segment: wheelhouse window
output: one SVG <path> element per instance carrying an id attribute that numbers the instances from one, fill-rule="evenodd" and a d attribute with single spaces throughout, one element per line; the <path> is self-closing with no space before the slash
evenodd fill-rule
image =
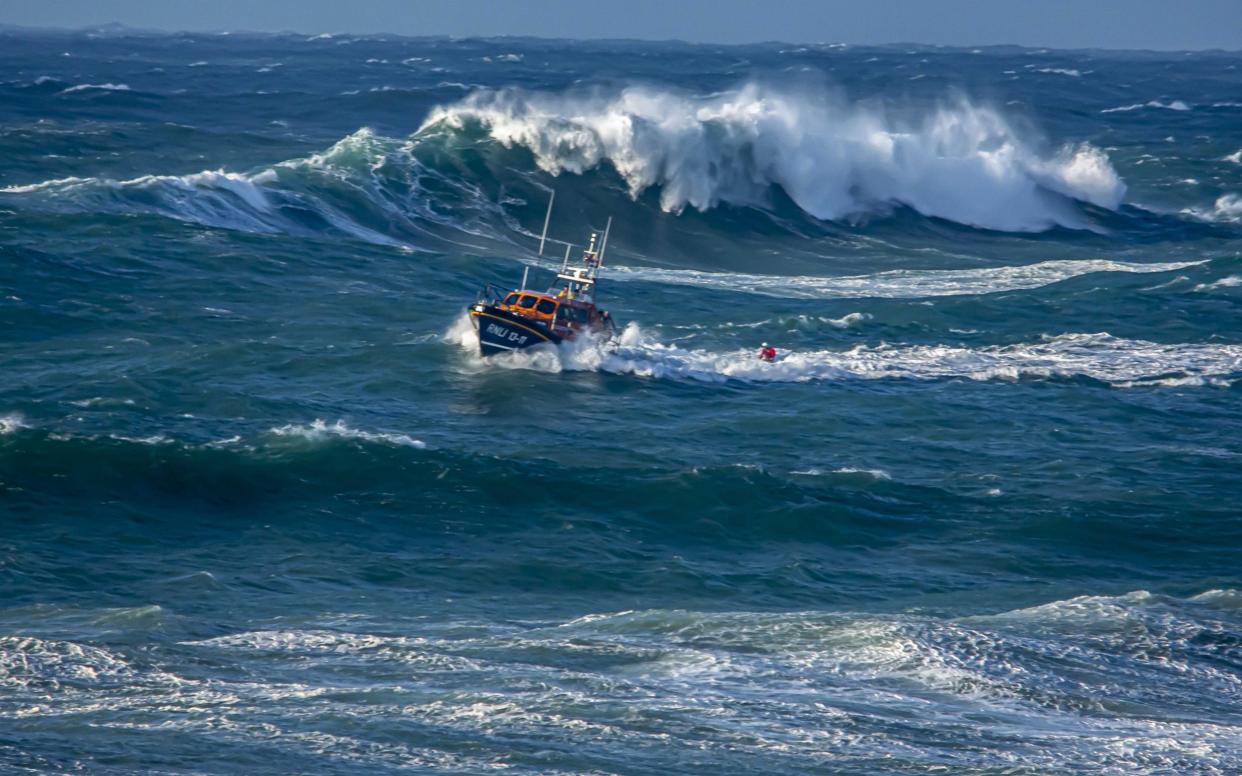
<path id="1" fill-rule="evenodd" d="M 521 308 L 531 308 L 536 304 L 537 298 L 533 296 L 522 296 L 518 304 Z"/>
<path id="2" fill-rule="evenodd" d="M 541 299 L 537 305 L 538 312 L 544 314 L 551 314 L 557 309 L 557 304 L 551 300 L 545 299 Z"/>
<path id="3" fill-rule="evenodd" d="M 515 293 L 510 293 L 506 298 L 504 302 L 505 305 L 512 306 L 516 304 L 519 298 L 519 294 Z"/>

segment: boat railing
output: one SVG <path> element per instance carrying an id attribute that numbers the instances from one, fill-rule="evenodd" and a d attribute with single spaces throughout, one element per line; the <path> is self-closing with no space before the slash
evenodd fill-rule
<path id="1" fill-rule="evenodd" d="M 504 299 L 508 291 L 488 281 L 478 292 L 476 298 L 476 303 L 499 303 L 499 301 Z"/>

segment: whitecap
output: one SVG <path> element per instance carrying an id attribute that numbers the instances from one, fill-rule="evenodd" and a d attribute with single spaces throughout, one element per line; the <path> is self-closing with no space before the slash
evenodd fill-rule
<path id="1" fill-rule="evenodd" d="M 115 83 L 91 84 L 88 83 L 75 85 L 62 90 L 59 94 L 67 94 L 91 90 L 108 91 L 131 91 L 130 87 L 126 84 L 122 83 L 117 84 Z"/>
<path id="2" fill-rule="evenodd" d="M 880 469 L 871 469 L 852 467 L 842 467 L 834 470 L 834 473 L 841 474 L 862 474 L 877 480 L 892 480 L 891 475 L 886 470 Z"/>
<path id="3" fill-rule="evenodd" d="M 821 318 L 820 320 L 832 326 L 839 328 L 849 328 L 872 318 L 870 314 L 858 312 L 853 312 L 839 318 Z"/>
<path id="4" fill-rule="evenodd" d="M 842 329 L 849 328 L 873 318 L 869 313 L 853 312 L 837 318 L 801 314 L 790 317 L 780 317 L 751 322 L 726 322 L 718 324 L 715 328 L 726 329 L 743 328 L 756 329 L 764 327 L 780 326 L 795 329 L 806 327 L 813 327 L 817 324 L 825 324 L 832 327 Z M 699 324 L 683 324 L 672 328 L 699 330 L 706 328 Z"/>
<path id="5" fill-rule="evenodd" d="M 1156 100 L 1152 100 L 1145 103 L 1136 103 L 1102 110 L 1101 113 L 1127 112 L 1147 108 L 1156 108 L 1182 112 L 1191 110 L 1191 107 L 1183 101 L 1179 100 L 1174 100 L 1168 103 L 1163 103 Z"/>
<path id="6" fill-rule="evenodd" d="M 1228 193 L 1217 198 L 1211 209 L 1197 208 L 1183 208 L 1182 213 L 1197 219 L 1210 222 L 1224 222 L 1233 223 L 1242 222 L 1242 196 L 1234 193 Z"/>
<path id="7" fill-rule="evenodd" d="M 1218 289 L 1229 288 L 1234 288 L 1242 286 L 1242 275 L 1232 275 L 1207 283 L 1197 284 L 1193 290 L 1199 292 L 1209 291 Z"/>
<path id="8" fill-rule="evenodd" d="M 135 437 L 111 434 L 108 437 L 115 440 L 144 445 L 161 445 L 172 444 L 176 441 L 163 434 L 156 434 L 143 437 Z"/>
<path id="9" fill-rule="evenodd" d="M 426 443 L 405 434 L 385 432 L 370 432 L 352 428 L 340 419 L 331 425 L 321 419 L 316 419 L 309 425 L 290 424 L 270 429 L 270 433 L 283 437 L 293 437 L 311 441 L 322 441 L 329 438 L 351 439 L 385 443 L 422 449 L 426 447 Z"/>
<path id="10" fill-rule="evenodd" d="M 72 405 L 85 408 L 94 406 L 121 405 L 133 406 L 136 402 L 132 399 L 119 399 L 107 397 L 92 397 L 87 399 L 73 400 L 66 402 Z"/>

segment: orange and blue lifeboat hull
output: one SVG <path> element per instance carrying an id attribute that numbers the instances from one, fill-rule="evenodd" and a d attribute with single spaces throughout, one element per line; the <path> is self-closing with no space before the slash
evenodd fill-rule
<path id="1" fill-rule="evenodd" d="M 525 349 L 547 343 L 558 344 L 564 339 L 554 332 L 543 322 L 530 319 L 493 305 L 477 303 L 467 309 L 478 336 L 480 351 L 484 356 Z"/>

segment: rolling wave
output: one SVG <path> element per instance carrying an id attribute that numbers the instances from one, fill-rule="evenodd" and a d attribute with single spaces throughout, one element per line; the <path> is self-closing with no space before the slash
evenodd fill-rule
<path id="1" fill-rule="evenodd" d="M 552 174 L 581 173 L 609 164 L 634 196 L 656 187 L 664 210 L 709 209 L 721 203 L 767 209 L 777 188 L 809 217 L 821 220 L 855 219 L 903 208 L 972 227 L 1021 232 L 1055 227 L 1092 228 L 1082 203 L 1106 209 L 1117 208 L 1126 189 L 1104 153 L 1086 144 L 1041 154 L 1018 134 L 999 112 L 962 100 L 904 124 L 860 105 L 750 86 L 713 96 L 694 96 L 633 86 L 611 96 L 476 90 L 459 103 L 434 109 L 421 129 L 409 138 L 384 137 L 364 127 L 319 153 L 244 172 L 217 169 L 182 175 L 152 174 L 131 178 L 69 177 L 0 188 L 0 197 L 21 206 L 60 212 L 148 213 L 215 228 L 309 236 L 326 233 L 406 248 L 433 248 L 463 240 L 511 244 L 514 222 L 503 206 L 515 202 L 504 191 L 530 189 L 522 159 L 489 159 L 481 169 L 470 157 L 504 145 L 529 147 L 539 168 Z"/>
<path id="2" fill-rule="evenodd" d="M 285 513 L 283 506 L 318 503 L 324 498 L 390 516 L 384 530 L 406 531 L 405 521 L 415 520 L 421 533 L 459 532 L 466 526 L 481 537 L 494 538 L 498 532 L 562 526 L 562 518 L 544 511 L 568 490 L 583 491 L 621 511 L 615 520 L 666 541 L 709 533 L 727 542 L 734 536 L 767 535 L 867 542 L 878 520 L 900 521 L 910 508 L 910 501 L 892 502 L 888 495 L 914 486 L 891 480 L 843 481 L 795 476 L 793 472 L 734 465 L 692 465 L 603 467 L 583 464 L 579 455 L 567 462 L 424 447 L 407 435 L 318 422 L 307 425 L 294 424 L 209 442 L 194 442 L 161 433 L 145 439 L 76 434 L 31 427 L 0 439 L 0 482 L 21 482 L 25 492 L 71 496 L 83 505 L 122 499 L 178 524 L 205 514 L 209 520 L 225 512 L 271 520 L 339 519 L 331 510 L 309 519 L 299 508 Z M 806 522 L 784 502 L 792 489 L 811 494 L 835 493 L 830 509 L 841 511 L 835 523 Z M 530 510 L 497 517 L 511 498 L 506 482 L 531 490 Z M 88 507 L 57 513 L 56 520 L 97 522 L 98 511 Z M 756 523 L 750 517 L 758 513 L 770 518 Z M 945 491 L 944 498 L 970 500 Z M 807 503 L 824 503 L 818 495 Z M 712 515 L 710 526 L 699 520 Z M 497 580 L 507 588 L 513 580 Z"/>
<path id="3" fill-rule="evenodd" d="M 1040 231 L 1056 226 L 1084 229 L 1090 225 L 1074 201 L 1111 209 L 1119 207 L 1126 188 L 1103 152 L 1087 144 L 1066 146 L 1053 153 L 1040 153 L 997 111 L 962 100 L 905 123 L 877 111 L 819 94 L 799 93 L 754 84 L 704 97 L 636 85 L 615 92 L 554 94 L 516 89 L 476 91 L 458 103 L 434 109 L 419 133 L 479 125 L 503 145 L 528 147 L 540 168 L 552 174 L 585 172 L 607 162 L 622 176 L 634 198 L 648 188 L 659 187 L 661 207 L 675 213 L 689 206 L 705 211 L 721 203 L 750 206 L 766 204 L 770 187 L 779 186 L 802 210 L 818 219 L 849 219 L 905 205 L 924 215 L 982 228 L 1006 231 Z"/>
<path id="4" fill-rule="evenodd" d="M 211 227 L 250 232 L 310 236 L 336 234 L 372 243 L 414 249 L 421 243 L 443 243 L 445 230 L 433 233 L 430 228 L 442 224 L 455 233 L 499 235 L 496 228 L 482 226 L 482 216 L 498 213 L 499 206 L 489 203 L 477 186 L 452 174 L 439 172 L 415 158 L 415 141 L 382 137 L 366 127 L 338 141 L 326 151 L 246 172 L 210 170 L 184 175 L 147 175 L 125 180 L 71 177 L 0 188 L 0 196 L 20 197 L 20 204 L 58 212 L 143 213 Z"/>

